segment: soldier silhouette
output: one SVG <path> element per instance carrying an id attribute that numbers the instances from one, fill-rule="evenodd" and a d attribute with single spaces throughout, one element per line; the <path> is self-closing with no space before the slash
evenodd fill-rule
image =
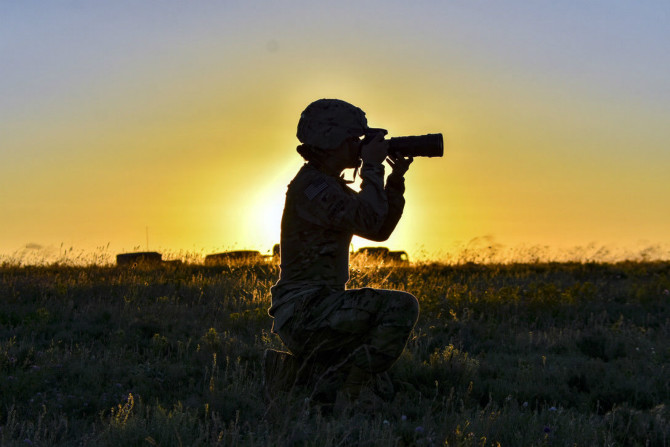
<path id="1" fill-rule="evenodd" d="M 376 242 L 388 239 L 401 217 L 404 206 L 404 175 L 412 162 L 412 158 L 388 157 L 388 142 L 384 140 L 386 130 L 369 128 L 363 110 L 339 99 L 320 99 L 310 104 L 302 113 L 298 125 L 297 136 L 301 144 L 297 150 L 306 162 L 288 186 L 281 225 L 281 271 L 279 281 L 271 288 L 272 304 L 268 312 L 273 318 L 273 332 L 278 334 L 289 352 L 267 350 L 265 354 L 264 394 L 270 404 L 295 385 L 307 386 L 313 400 L 321 404 L 323 409 L 347 408 L 351 405 L 376 407 L 393 396 L 393 387 L 386 372 L 399 357 L 418 318 L 419 306 L 416 298 L 408 292 L 368 288 L 346 289 L 349 278 L 349 248 L 353 234 Z M 358 192 L 351 189 L 341 175 L 345 168 L 360 169 L 361 185 Z M 384 160 L 393 170 L 384 183 Z"/>

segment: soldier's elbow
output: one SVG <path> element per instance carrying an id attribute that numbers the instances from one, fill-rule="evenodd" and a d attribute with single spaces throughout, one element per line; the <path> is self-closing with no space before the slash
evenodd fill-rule
<path id="1" fill-rule="evenodd" d="M 382 230 L 374 234 L 370 235 L 366 238 L 368 239 L 375 242 L 383 242 L 389 239 L 391 232 Z"/>

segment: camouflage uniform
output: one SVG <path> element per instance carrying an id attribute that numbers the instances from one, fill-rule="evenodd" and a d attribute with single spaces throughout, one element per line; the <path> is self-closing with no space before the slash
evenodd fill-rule
<path id="1" fill-rule="evenodd" d="M 268 313 L 274 317 L 273 329 L 294 356 L 334 366 L 340 365 L 343 375 L 351 365 L 373 374 L 386 371 L 400 355 L 418 316 L 418 301 L 407 292 L 366 288 L 346 290 L 345 286 L 349 279 L 349 248 L 353 234 L 378 241 L 387 239 L 399 221 L 404 207 L 404 179 L 401 174 L 391 173 L 384 186 L 384 165 L 364 163 L 361 170 L 362 184 L 359 192 L 352 190 L 341 178 L 324 173 L 309 161 L 300 170 L 288 187 L 281 227 L 281 272 L 279 280 L 272 289 L 272 305 Z M 336 124 L 350 118 L 353 106 L 343 103 L 344 115 L 339 121 L 327 120 L 323 123 L 300 123 L 298 135 L 302 142 L 301 131 L 315 135 L 321 147 L 333 146 L 323 136 L 326 132 L 337 139 L 368 130 L 364 113 L 356 108 L 347 128 Z M 344 379 L 342 373 L 335 381 L 335 386 Z"/>

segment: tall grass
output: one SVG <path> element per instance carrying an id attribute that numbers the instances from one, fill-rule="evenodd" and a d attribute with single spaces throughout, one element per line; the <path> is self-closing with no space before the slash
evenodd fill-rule
<path id="1" fill-rule="evenodd" d="M 0 269 L 0 445 L 182 446 L 209 445 L 358 445 L 579 446 L 670 445 L 670 262 L 607 263 L 431 264 L 408 266 L 359 265 L 353 269 L 350 287 L 372 286 L 408 290 L 420 298 L 421 316 L 405 351 L 390 372 L 397 389 L 395 398 L 374 415 L 356 412 L 340 418 L 323 415 L 307 401 L 307 393 L 297 389 L 284 404 L 278 417 L 268 418 L 262 396 L 262 353 L 267 348 L 281 349 L 281 342 L 269 332 L 269 287 L 277 280 L 278 268 L 270 263 L 209 267 L 188 263 L 151 268 L 119 268 L 108 265 L 18 265 L 6 261 Z"/>

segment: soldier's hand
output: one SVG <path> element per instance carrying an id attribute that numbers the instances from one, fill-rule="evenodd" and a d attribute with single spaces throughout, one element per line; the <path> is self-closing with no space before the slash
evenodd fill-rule
<path id="1" fill-rule="evenodd" d="M 384 133 L 377 133 L 372 140 L 361 148 L 361 158 L 364 162 L 381 164 L 387 156 L 388 152 L 388 141 L 384 141 Z"/>
<path id="2" fill-rule="evenodd" d="M 389 165 L 391 166 L 393 173 L 399 175 L 403 176 L 408 170 L 410 165 L 413 161 L 413 157 L 403 157 L 389 156 L 386 160 Z"/>

